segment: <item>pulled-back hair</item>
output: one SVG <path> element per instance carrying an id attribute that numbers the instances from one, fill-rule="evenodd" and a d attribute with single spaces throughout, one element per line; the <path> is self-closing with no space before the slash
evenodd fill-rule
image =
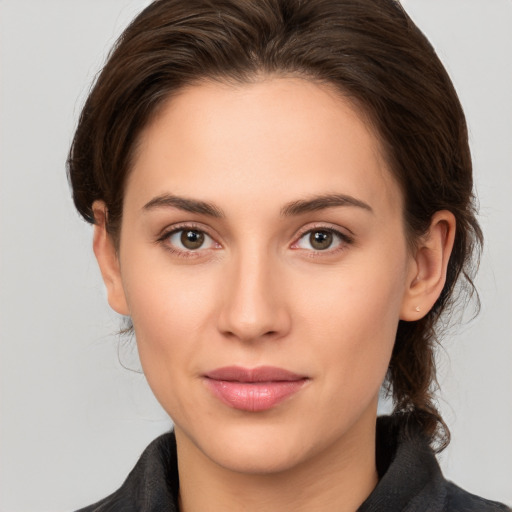
<path id="1" fill-rule="evenodd" d="M 103 199 L 108 209 L 107 230 L 117 241 L 122 215 L 124 188 L 141 132 L 168 98 L 185 86 L 209 80 L 233 83 L 247 83 L 265 76 L 296 76 L 333 86 L 365 115 L 379 137 L 391 171 L 401 188 L 404 198 L 404 222 L 410 245 L 428 229 L 432 215 L 438 210 L 449 210 L 455 215 L 457 225 L 454 248 L 449 261 L 445 287 L 433 308 L 421 320 L 410 322 L 400 321 L 387 377 L 397 413 L 406 413 L 410 421 L 419 425 L 431 443 L 441 450 L 449 442 L 449 432 L 432 399 L 436 384 L 434 350 L 441 313 L 448 313 L 462 288 L 472 292 L 473 257 L 482 242 L 482 235 L 475 217 L 471 161 L 465 118 L 453 85 L 431 45 L 396 0 L 157 0 L 147 7 L 121 35 L 89 95 L 81 114 L 68 159 L 68 171 L 76 207 L 87 221 L 93 223 L 92 202 Z"/>

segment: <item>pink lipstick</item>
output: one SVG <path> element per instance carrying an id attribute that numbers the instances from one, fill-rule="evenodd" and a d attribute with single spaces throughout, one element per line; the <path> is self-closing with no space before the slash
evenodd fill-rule
<path id="1" fill-rule="evenodd" d="M 253 412 L 264 411 L 270 409 L 299 391 L 309 379 L 304 376 L 296 374 L 280 368 L 266 366 L 250 369 L 234 366 L 215 369 L 205 375 L 205 382 L 210 391 L 225 404 L 235 409 Z"/>

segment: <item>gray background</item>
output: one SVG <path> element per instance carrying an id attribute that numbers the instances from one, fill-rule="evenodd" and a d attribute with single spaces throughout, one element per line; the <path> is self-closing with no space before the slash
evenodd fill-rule
<path id="1" fill-rule="evenodd" d="M 0 136 L 1 351 L 0 356 L 0 508 L 1 512 L 68 511 L 94 501 L 114 490 L 122 481 L 145 445 L 171 425 L 151 394 L 142 375 L 123 368 L 118 359 L 117 318 L 109 309 L 90 246 L 91 230 L 74 212 L 65 177 L 64 162 L 76 119 L 91 82 L 116 37 L 146 0 L 0 0 L 1 67 Z M 407 0 L 403 4 L 433 43 L 453 78 L 469 120 L 483 227 L 487 238 L 478 284 L 483 304 L 480 316 L 455 335 L 449 336 L 439 357 L 442 390 L 440 405 L 453 434 L 453 442 L 440 458 L 446 475 L 471 491 L 512 504 L 512 271 L 512 176 L 512 1 L 504 0 Z M 123 365 L 139 368 L 133 346 L 120 349 Z"/>

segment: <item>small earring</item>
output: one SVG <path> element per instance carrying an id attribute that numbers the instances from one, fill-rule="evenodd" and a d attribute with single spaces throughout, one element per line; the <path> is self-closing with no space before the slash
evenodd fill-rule
<path id="1" fill-rule="evenodd" d="M 416 306 L 415 310 L 416 312 L 420 312 L 421 310 L 419 306 Z"/>

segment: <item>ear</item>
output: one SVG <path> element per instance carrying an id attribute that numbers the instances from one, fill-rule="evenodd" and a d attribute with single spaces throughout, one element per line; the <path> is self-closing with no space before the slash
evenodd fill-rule
<path id="1" fill-rule="evenodd" d="M 448 263 L 453 246 L 456 227 L 456 221 L 454 216 L 450 211 L 443 210 L 435 213 L 432 218 L 428 232 L 418 240 L 413 253 L 410 270 L 407 278 L 406 287 L 399 319 L 407 321 L 416 321 L 428 313 L 440 295 L 445 284 Z"/>
<path id="2" fill-rule="evenodd" d="M 108 212 L 104 201 L 95 201 L 92 206 L 95 222 L 94 228 L 93 245 L 94 252 L 99 265 L 103 280 L 107 290 L 107 294 L 109 305 L 118 313 L 124 315 L 130 315 L 127 304 L 121 277 L 118 254 L 111 236 L 107 231 L 106 224 Z"/>

